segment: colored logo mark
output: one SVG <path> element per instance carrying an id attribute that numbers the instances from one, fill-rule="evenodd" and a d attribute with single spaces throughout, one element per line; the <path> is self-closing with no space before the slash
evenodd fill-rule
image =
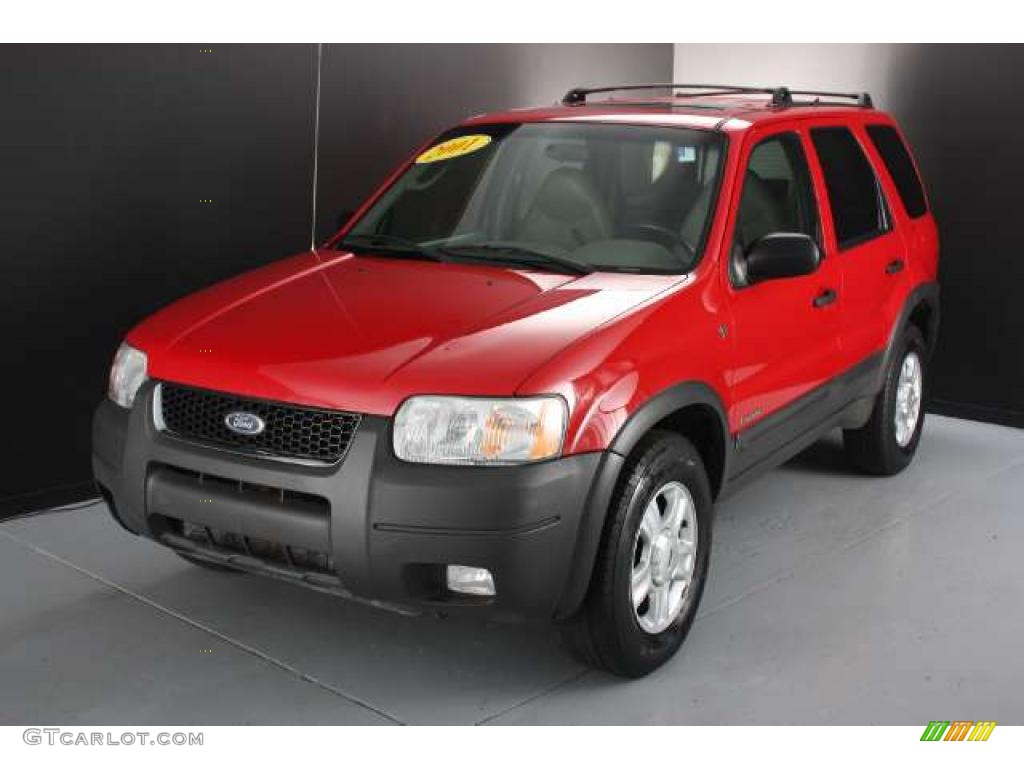
<path id="1" fill-rule="evenodd" d="M 920 741 L 987 741 L 997 723 L 993 721 L 930 721 L 921 737 Z"/>

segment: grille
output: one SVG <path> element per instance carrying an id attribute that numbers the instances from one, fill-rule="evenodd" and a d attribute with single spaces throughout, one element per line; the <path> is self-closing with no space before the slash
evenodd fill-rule
<path id="1" fill-rule="evenodd" d="M 167 432 L 187 440 L 220 446 L 246 453 L 331 464 L 338 462 L 344 457 L 360 420 L 359 414 L 295 406 L 245 398 L 165 383 L 160 385 L 159 402 L 163 426 Z M 233 412 L 254 414 L 264 421 L 265 427 L 258 435 L 243 435 L 228 429 L 224 419 Z"/>

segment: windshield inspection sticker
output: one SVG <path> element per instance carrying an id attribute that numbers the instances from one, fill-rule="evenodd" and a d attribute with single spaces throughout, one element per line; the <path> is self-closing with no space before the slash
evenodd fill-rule
<path id="1" fill-rule="evenodd" d="M 431 163 L 450 159 L 474 152 L 488 145 L 492 141 L 491 136 L 480 134 L 461 136 L 448 140 L 436 145 L 422 153 L 416 159 L 416 164 Z"/>

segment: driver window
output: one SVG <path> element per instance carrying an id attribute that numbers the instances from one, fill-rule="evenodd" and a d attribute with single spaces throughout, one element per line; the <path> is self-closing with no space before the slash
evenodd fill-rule
<path id="1" fill-rule="evenodd" d="M 756 146 L 750 156 L 746 172 L 735 232 L 735 247 L 745 254 L 754 242 L 765 235 L 777 232 L 793 232 L 806 234 L 819 242 L 817 209 L 805 154 L 799 137 L 792 132 L 769 137 Z"/>

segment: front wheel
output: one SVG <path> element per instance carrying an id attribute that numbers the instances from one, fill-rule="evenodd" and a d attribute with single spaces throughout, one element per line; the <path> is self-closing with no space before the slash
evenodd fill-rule
<path id="1" fill-rule="evenodd" d="M 927 371 L 925 342 L 919 330 L 912 326 L 907 330 L 890 364 L 881 393 L 877 395 L 869 422 L 860 429 L 843 431 L 845 453 L 854 466 L 868 473 L 878 475 L 893 475 L 903 470 L 911 461 L 916 451 L 922 432 L 925 415 L 923 405 Z"/>
<path id="2" fill-rule="evenodd" d="M 630 457 L 611 505 L 587 598 L 580 612 L 562 625 L 562 635 L 575 655 L 589 665 L 626 677 L 642 677 L 666 662 L 680 647 L 694 620 L 706 578 L 711 544 L 711 490 L 700 454 L 688 440 L 678 434 L 656 431 L 646 437 Z"/>

